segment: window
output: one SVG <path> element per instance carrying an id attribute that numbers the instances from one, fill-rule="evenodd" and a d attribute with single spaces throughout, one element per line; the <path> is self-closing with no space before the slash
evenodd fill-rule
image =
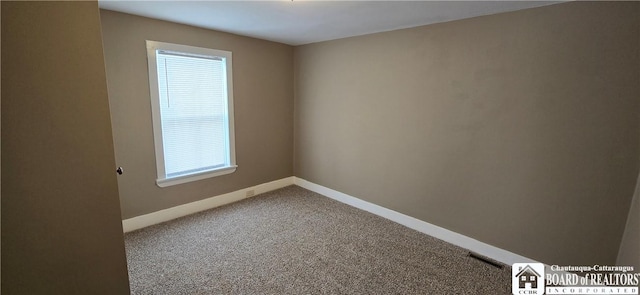
<path id="1" fill-rule="evenodd" d="M 147 52 L 157 172 L 157 185 L 163 187 L 231 173 L 236 170 L 234 146 L 232 68 L 232 52 L 152 41 L 147 41 Z"/>

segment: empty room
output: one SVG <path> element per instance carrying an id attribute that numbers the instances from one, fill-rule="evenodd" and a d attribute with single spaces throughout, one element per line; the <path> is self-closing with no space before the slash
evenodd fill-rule
<path id="1" fill-rule="evenodd" d="M 97 1 L 1 1 L 1 293 L 8 294 L 639 294 L 640 262 L 640 2 L 488 1 Z"/>

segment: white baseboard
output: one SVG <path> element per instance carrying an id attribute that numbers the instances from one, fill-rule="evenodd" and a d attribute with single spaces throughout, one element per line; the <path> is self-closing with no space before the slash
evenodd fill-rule
<path id="1" fill-rule="evenodd" d="M 288 186 L 294 184 L 346 204 L 369 212 L 423 233 L 508 265 L 515 263 L 533 263 L 537 261 L 485 243 L 463 235 L 412 217 L 357 198 L 329 188 L 293 176 L 254 186 L 217 196 L 194 202 L 127 219 L 122 221 L 123 229 L 125 233 L 199 212 L 242 200 L 247 198 L 247 192 L 253 190 L 256 195 Z"/>
<path id="2" fill-rule="evenodd" d="M 198 201 L 181 205 L 128 219 L 122 221 L 123 229 L 125 233 L 178 218 L 231 203 L 239 201 L 247 198 L 247 192 L 253 190 L 255 195 L 267 192 L 288 186 L 294 184 L 294 176 L 285 178 L 261 184 L 232 192 Z"/>
<path id="3" fill-rule="evenodd" d="M 482 255 L 510 266 L 514 263 L 536 263 L 537 261 L 482 242 L 455 232 L 446 229 L 412 217 L 383 207 L 354 197 L 332 189 L 316 184 L 300 178 L 294 177 L 294 184 L 346 204 L 369 212 L 444 241 L 469 250 L 478 254 Z"/>

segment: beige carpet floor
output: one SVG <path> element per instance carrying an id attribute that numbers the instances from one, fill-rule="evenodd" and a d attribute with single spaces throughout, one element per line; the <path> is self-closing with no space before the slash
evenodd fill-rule
<path id="1" fill-rule="evenodd" d="M 510 267 L 498 268 L 469 257 L 467 251 L 364 211 L 343 204 L 296 186 L 291 186 L 238 202 L 126 234 L 125 239 L 132 294 L 511 294 Z"/>

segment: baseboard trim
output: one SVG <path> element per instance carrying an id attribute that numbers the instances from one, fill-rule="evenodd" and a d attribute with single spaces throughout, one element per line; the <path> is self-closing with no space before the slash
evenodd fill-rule
<path id="1" fill-rule="evenodd" d="M 265 183 L 224 194 L 139 216 L 128 219 L 122 221 L 123 229 L 125 233 L 199 212 L 239 201 L 247 198 L 247 192 L 251 190 L 257 195 L 295 184 L 296 185 L 330 198 L 390 220 L 410 228 L 487 257 L 510 266 L 514 263 L 536 263 L 537 261 L 485 243 L 469 237 L 392 210 L 363 200 L 318 184 L 296 177 L 289 177 Z"/>
<path id="2" fill-rule="evenodd" d="M 125 233 L 178 218 L 231 203 L 239 201 L 247 198 L 247 192 L 253 190 L 256 195 L 282 188 L 294 184 L 294 178 L 293 176 L 246 188 L 232 192 L 189 203 L 151 213 L 127 219 L 122 221 L 123 229 Z"/>
<path id="3" fill-rule="evenodd" d="M 488 244 L 415 218 L 366 201 L 357 198 L 335 190 L 316 184 L 298 177 L 294 177 L 294 184 L 309 190 L 346 204 L 369 212 L 403 225 L 410 228 L 479 254 L 500 262 L 510 266 L 514 263 L 536 263 L 537 261 L 511 252 Z"/>

